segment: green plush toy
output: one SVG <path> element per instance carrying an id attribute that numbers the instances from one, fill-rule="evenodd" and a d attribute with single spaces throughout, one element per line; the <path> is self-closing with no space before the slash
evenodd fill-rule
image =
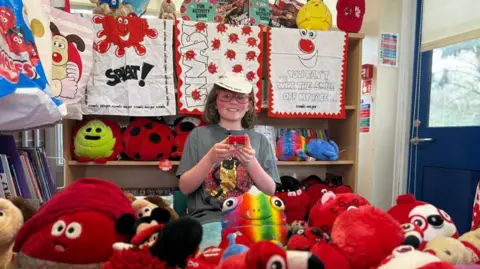
<path id="1" fill-rule="evenodd" d="M 80 122 L 73 130 L 72 154 L 78 162 L 86 162 L 93 161 L 99 163 L 104 163 L 110 160 L 115 160 L 118 158 L 121 151 L 121 146 L 122 136 L 120 127 L 117 122 L 105 119 L 92 119 Z"/>

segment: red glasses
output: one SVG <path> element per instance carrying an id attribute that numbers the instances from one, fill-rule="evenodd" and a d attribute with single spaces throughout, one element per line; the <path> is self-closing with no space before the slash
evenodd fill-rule
<path id="1" fill-rule="evenodd" d="M 248 103 L 251 98 L 251 94 L 241 94 L 232 92 L 224 91 L 218 91 L 217 94 L 218 100 L 222 101 L 223 102 L 230 102 L 235 96 L 235 98 L 239 104 L 243 104 Z"/>

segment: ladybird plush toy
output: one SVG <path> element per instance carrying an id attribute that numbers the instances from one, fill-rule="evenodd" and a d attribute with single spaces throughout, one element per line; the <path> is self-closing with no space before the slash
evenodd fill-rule
<path id="1" fill-rule="evenodd" d="M 397 197 L 396 205 L 389 209 L 388 213 L 400 223 L 412 223 L 418 226 L 423 231 L 424 241 L 427 242 L 438 236 L 442 236 L 458 238 L 459 236 L 458 231 L 452 219 L 445 211 L 425 202 L 416 200 L 412 194 L 404 194 Z"/>
<path id="2" fill-rule="evenodd" d="M 171 154 L 171 159 L 175 160 L 179 160 L 181 158 L 185 142 L 188 136 L 193 129 L 197 127 L 201 126 L 205 124 L 199 117 L 188 116 L 186 117 L 181 117 L 177 118 L 174 122 L 174 128 L 173 133 L 175 137 L 174 140 L 174 148 Z"/>
<path id="3" fill-rule="evenodd" d="M 92 178 L 82 178 L 75 181 L 42 205 L 38 212 L 23 225 L 17 235 L 13 251 L 18 253 L 16 257 L 19 268 L 39 269 L 44 268 L 100 268 L 103 263 L 107 262 L 113 253 L 113 243 L 127 241 L 127 238 L 116 231 L 115 224 L 118 218 L 126 213 L 135 214 L 128 199 L 119 187 L 108 181 Z"/>
<path id="4" fill-rule="evenodd" d="M 351 193 L 347 193 L 335 194 L 329 191 L 323 195 L 321 199 L 317 203 L 311 210 L 309 215 L 308 224 L 310 227 L 314 227 L 319 228 L 325 232 L 330 233 L 330 232 L 335 221 L 338 217 L 348 210 L 357 209 L 363 206 L 371 204 L 365 199 L 361 196 L 357 194 Z"/>
<path id="5" fill-rule="evenodd" d="M 92 119 L 90 120 L 85 120 L 76 125 L 72 132 L 73 140 L 71 147 L 73 157 L 79 162 L 86 162 L 93 161 L 99 163 L 105 163 L 105 162 L 118 159 L 121 152 L 122 134 L 119 124 L 114 121 L 106 119 Z"/>
<path id="6" fill-rule="evenodd" d="M 149 118 L 142 117 L 138 118 L 135 118 L 124 131 L 123 152 L 129 159 L 137 161 L 159 161 L 168 159 L 173 149 L 174 143 L 174 137 L 172 132 L 168 125 L 164 122 L 151 119 Z"/>

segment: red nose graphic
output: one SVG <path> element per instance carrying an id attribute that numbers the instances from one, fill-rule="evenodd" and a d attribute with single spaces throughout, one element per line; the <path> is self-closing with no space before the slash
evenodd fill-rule
<path id="1" fill-rule="evenodd" d="M 61 62 L 63 58 L 62 55 L 56 52 L 55 51 L 52 55 L 52 57 L 53 61 L 57 63 Z"/>
<path id="2" fill-rule="evenodd" d="M 315 45 L 314 44 L 311 40 L 307 39 L 301 39 L 299 42 L 299 47 L 301 51 L 308 54 L 312 53 L 315 49 Z"/>

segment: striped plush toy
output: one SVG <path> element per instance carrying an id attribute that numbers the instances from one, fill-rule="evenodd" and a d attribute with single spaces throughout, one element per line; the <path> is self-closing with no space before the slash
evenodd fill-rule
<path id="1" fill-rule="evenodd" d="M 278 139 L 276 147 L 276 154 L 277 158 L 281 161 L 299 161 L 308 159 L 308 156 L 306 154 L 306 138 L 295 131 L 291 130 L 284 134 Z"/>
<path id="2" fill-rule="evenodd" d="M 285 206 L 283 201 L 279 198 L 275 196 L 269 196 L 255 189 L 240 196 L 227 199 L 223 204 L 222 234 L 228 228 L 233 228 L 239 231 L 249 239 L 253 243 L 265 240 L 270 240 L 285 245 L 286 243 L 288 230 L 287 226 L 286 217 L 284 213 Z"/>

